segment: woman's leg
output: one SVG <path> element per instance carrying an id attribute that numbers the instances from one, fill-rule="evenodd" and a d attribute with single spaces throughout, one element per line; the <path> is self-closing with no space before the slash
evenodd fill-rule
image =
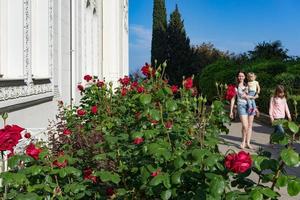
<path id="1" fill-rule="evenodd" d="M 244 148 L 246 144 L 246 142 L 248 131 L 248 116 L 246 115 L 240 115 L 240 120 L 242 124 L 242 142 L 240 146 L 242 147 L 240 148 Z"/>
<path id="2" fill-rule="evenodd" d="M 253 125 L 254 115 L 249 115 L 248 118 L 248 122 L 247 135 L 246 139 L 247 145 L 251 150 L 252 148 L 252 146 L 250 144 L 251 140 L 252 130 Z"/>

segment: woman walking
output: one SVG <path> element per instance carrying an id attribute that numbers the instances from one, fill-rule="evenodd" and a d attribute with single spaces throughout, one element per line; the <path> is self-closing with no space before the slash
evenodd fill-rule
<path id="1" fill-rule="evenodd" d="M 248 112 L 247 99 L 255 99 L 259 96 L 258 95 L 254 96 L 250 96 L 246 94 L 247 89 L 247 85 L 245 79 L 246 76 L 244 72 L 240 71 L 239 71 L 236 76 L 237 80 L 236 93 L 237 91 L 237 109 L 240 120 L 242 124 L 242 142 L 240 146 L 243 150 L 246 147 L 250 149 L 253 149 L 250 143 L 251 139 L 253 122 L 255 114 L 257 114 L 255 112 L 251 112 L 251 113 Z M 233 110 L 235 101 L 235 97 L 234 96 L 231 100 L 230 113 L 230 118 L 233 118 Z"/>

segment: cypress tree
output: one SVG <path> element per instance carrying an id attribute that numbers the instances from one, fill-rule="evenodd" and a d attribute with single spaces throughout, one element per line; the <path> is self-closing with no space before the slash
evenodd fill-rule
<path id="1" fill-rule="evenodd" d="M 189 76 L 191 75 L 189 71 L 190 60 L 191 56 L 190 41 L 186 34 L 183 21 L 177 5 L 175 9 L 170 15 L 170 19 L 167 30 L 168 38 L 168 64 L 166 69 L 166 73 L 169 79 L 169 83 L 172 84 L 181 85 L 183 75 L 184 76 Z"/>
<path id="2" fill-rule="evenodd" d="M 152 35 L 151 56 L 151 62 L 154 67 L 154 60 L 156 59 L 158 63 L 159 64 L 163 63 L 167 58 L 167 18 L 166 13 L 165 0 L 154 0 L 153 13 L 153 18 Z"/>

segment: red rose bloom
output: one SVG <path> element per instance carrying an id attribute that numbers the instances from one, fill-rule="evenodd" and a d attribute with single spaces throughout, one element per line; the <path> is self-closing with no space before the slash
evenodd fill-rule
<path id="1" fill-rule="evenodd" d="M 130 78 L 128 76 L 124 76 L 124 78 L 120 78 L 119 81 L 122 85 L 129 85 L 130 81 Z"/>
<path id="2" fill-rule="evenodd" d="M 91 110 L 92 114 L 97 114 L 98 109 L 96 105 L 95 105 L 91 107 Z"/>
<path id="3" fill-rule="evenodd" d="M 90 180 L 94 183 L 98 182 L 97 181 L 97 177 L 92 175 L 93 172 L 92 169 L 88 169 L 84 170 L 84 179 L 86 180 Z"/>
<path id="4" fill-rule="evenodd" d="M 67 166 L 67 160 L 62 161 L 64 162 L 60 162 L 57 160 L 56 159 L 53 163 L 53 165 L 58 167 L 59 168 L 63 168 Z M 61 152 L 57 155 L 60 157 L 64 155 L 64 152 Z"/>
<path id="5" fill-rule="evenodd" d="M 39 155 L 42 151 L 42 149 L 35 147 L 36 146 L 32 143 L 31 143 L 27 146 L 26 150 L 26 154 L 29 156 L 30 156 L 35 159 L 38 160 Z"/>
<path id="6" fill-rule="evenodd" d="M 97 84 L 98 87 L 101 88 L 103 87 L 104 83 L 103 81 L 98 81 Z"/>
<path id="7" fill-rule="evenodd" d="M 121 90 L 121 94 L 122 96 L 126 96 L 127 92 L 127 89 L 126 88 L 122 88 Z"/>
<path id="8" fill-rule="evenodd" d="M 138 86 L 138 82 L 137 81 L 133 81 L 135 82 L 132 82 L 131 87 L 131 89 L 133 89 L 137 87 Z"/>
<path id="9" fill-rule="evenodd" d="M 12 150 L 18 143 L 21 138 L 22 138 L 21 133 L 21 132 L 25 129 L 16 125 L 11 125 L 13 126 L 8 125 L 4 127 L 6 128 L 0 129 L 0 151 Z"/>
<path id="10" fill-rule="evenodd" d="M 168 121 L 165 123 L 165 127 L 168 129 L 171 129 L 173 125 L 172 121 Z"/>
<path id="11" fill-rule="evenodd" d="M 64 129 L 63 132 L 64 135 L 69 135 L 73 132 L 72 131 L 68 129 Z"/>
<path id="12" fill-rule="evenodd" d="M 153 177 L 157 176 L 160 172 L 160 169 L 157 169 L 157 170 L 151 173 L 152 178 Z"/>
<path id="13" fill-rule="evenodd" d="M 144 91 L 144 87 L 142 86 L 138 86 L 137 91 L 139 93 L 143 93 Z"/>
<path id="14" fill-rule="evenodd" d="M 106 194 L 107 196 L 111 196 L 115 193 L 114 188 L 110 188 L 112 187 L 106 189 Z"/>
<path id="15" fill-rule="evenodd" d="M 174 94 L 178 92 L 178 86 L 174 85 L 173 86 L 172 84 L 171 89 L 173 93 Z"/>
<path id="16" fill-rule="evenodd" d="M 88 83 L 91 79 L 92 81 L 92 76 L 88 75 L 85 75 L 84 77 L 84 81 L 85 79 Z"/>
<path id="17" fill-rule="evenodd" d="M 80 116 L 84 116 L 86 113 L 87 112 L 83 109 L 79 109 L 78 111 L 77 109 L 77 115 Z"/>
<path id="18" fill-rule="evenodd" d="M 247 171 L 251 166 L 252 164 L 252 160 L 250 154 L 243 151 L 240 151 L 237 155 L 236 153 L 230 154 L 228 154 L 225 158 L 225 167 L 230 170 L 234 172 L 235 173 L 243 173 Z"/>
<path id="19" fill-rule="evenodd" d="M 24 137 L 28 139 L 31 137 L 31 134 L 27 132 L 28 133 L 25 133 Z"/>
<path id="20" fill-rule="evenodd" d="M 225 99 L 229 101 L 236 95 L 236 89 L 235 85 L 229 85 L 228 84 L 227 89 L 225 93 Z"/>
<path id="21" fill-rule="evenodd" d="M 84 87 L 83 86 L 79 84 L 78 87 L 77 85 L 78 90 L 82 92 L 84 89 Z"/>
<path id="22" fill-rule="evenodd" d="M 144 140 L 144 139 L 140 137 L 136 137 L 138 138 L 135 138 L 133 143 L 138 145 L 139 144 L 143 142 Z"/>
<path id="23" fill-rule="evenodd" d="M 183 84 L 186 89 L 189 89 L 193 87 L 193 79 L 191 77 L 187 78 L 187 79 L 183 81 Z"/>
<path id="24" fill-rule="evenodd" d="M 149 78 L 150 77 L 155 75 L 155 71 L 148 63 L 144 63 L 146 64 L 141 68 L 141 70 L 143 74 L 144 75 Z"/>

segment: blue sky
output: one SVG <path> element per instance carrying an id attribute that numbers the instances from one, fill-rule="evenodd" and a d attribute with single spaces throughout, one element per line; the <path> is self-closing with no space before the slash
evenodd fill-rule
<path id="1" fill-rule="evenodd" d="M 223 50 L 229 50 L 230 52 L 239 53 L 252 50 L 257 43 L 264 41 L 268 41 L 281 40 L 285 48 L 289 49 L 288 55 L 300 56 L 300 0 L 165 0 L 166 4 L 168 20 L 170 14 L 174 9 L 177 2 L 185 27 L 186 31 L 193 45 L 210 42 L 214 44 L 216 48 Z M 144 63 L 150 61 L 152 22 L 152 18 L 153 0 L 129 0 L 129 58 L 130 72 L 133 72 L 140 68 Z"/>

